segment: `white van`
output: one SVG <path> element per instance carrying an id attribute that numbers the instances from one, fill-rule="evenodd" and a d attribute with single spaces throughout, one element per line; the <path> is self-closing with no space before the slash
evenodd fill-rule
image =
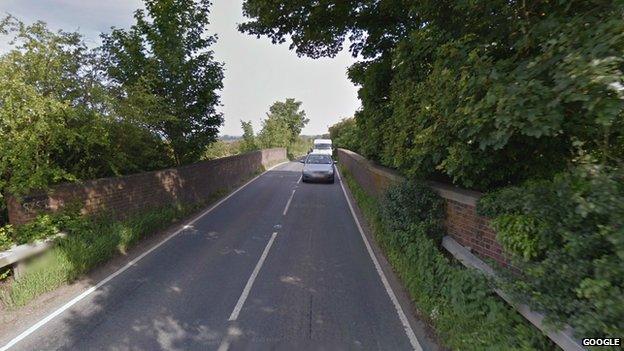
<path id="1" fill-rule="evenodd" d="M 332 142 L 330 139 L 315 139 L 313 142 L 313 148 L 311 152 L 311 153 L 318 154 L 330 155 L 331 156 L 333 151 Z"/>

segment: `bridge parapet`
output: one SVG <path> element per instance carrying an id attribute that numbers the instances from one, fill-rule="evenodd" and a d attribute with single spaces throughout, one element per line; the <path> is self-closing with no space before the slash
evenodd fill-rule
<path id="1" fill-rule="evenodd" d="M 103 178 L 79 182 L 59 184 L 44 192 L 35 192 L 21 198 L 8 197 L 9 223 L 16 225 L 27 223 L 36 217 L 38 213 L 59 211 L 70 204 L 78 204 L 83 214 L 92 214 L 102 211 L 107 211 L 117 218 L 124 218 L 130 214 L 144 210 L 174 203 L 196 203 L 208 200 L 220 191 L 231 189 L 254 174 L 287 159 L 286 149 L 282 148 L 260 150 L 238 155 L 200 162 L 179 167 L 118 177 Z"/>

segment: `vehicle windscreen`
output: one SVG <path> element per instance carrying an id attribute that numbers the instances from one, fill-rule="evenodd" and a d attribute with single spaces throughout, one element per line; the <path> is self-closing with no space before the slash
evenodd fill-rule
<path id="1" fill-rule="evenodd" d="M 331 144 L 324 143 L 322 144 L 315 144 L 314 147 L 316 149 L 324 150 L 331 149 Z"/>
<path id="2" fill-rule="evenodd" d="M 309 155 L 307 158 L 306 163 L 311 164 L 332 164 L 332 160 L 331 157 L 324 155 Z"/>

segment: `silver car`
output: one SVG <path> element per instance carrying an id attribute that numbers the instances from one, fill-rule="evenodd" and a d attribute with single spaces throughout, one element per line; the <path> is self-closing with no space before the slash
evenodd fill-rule
<path id="1" fill-rule="evenodd" d="M 334 183 L 334 176 L 335 172 L 334 163 L 330 155 L 316 154 L 310 154 L 300 161 L 300 162 L 304 163 L 302 174 L 302 182 L 322 181 Z"/>

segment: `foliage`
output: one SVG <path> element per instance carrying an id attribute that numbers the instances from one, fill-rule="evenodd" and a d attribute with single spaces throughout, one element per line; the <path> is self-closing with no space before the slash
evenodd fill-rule
<path id="1" fill-rule="evenodd" d="M 297 143 L 302 129 L 309 121 L 305 116 L 305 111 L 300 109 L 302 103 L 291 98 L 287 98 L 285 102 L 275 102 L 270 108 L 266 119 L 262 121 L 262 128 L 257 137 L 257 143 L 260 148 L 267 148 L 282 147 L 287 148 L 292 144 Z"/>
<path id="2" fill-rule="evenodd" d="M 270 111 L 267 117 L 267 120 L 273 118 L 284 121 L 290 133 L 290 142 L 292 143 L 296 141 L 300 134 L 302 129 L 309 121 L 304 110 L 301 110 L 302 101 L 297 101 L 293 98 L 289 98 L 282 102 L 276 102 L 270 107 Z"/>
<path id="3" fill-rule="evenodd" d="M 241 126 L 243 130 L 242 140 L 240 143 L 240 153 L 244 153 L 256 150 L 259 148 L 257 144 L 252 125 L 250 120 L 246 122 L 241 120 Z"/>
<path id="4" fill-rule="evenodd" d="M 203 160 L 210 160 L 230 156 L 236 155 L 241 153 L 240 142 L 236 141 L 229 142 L 218 140 L 217 141 L 209 145 L 206 149 L 202 157 Z"/>
<path id="5" fill-rule="evenodd" d="M 104 139 L 103 121 L 92 115 L 85 104 L 86 94 L 80 94 L 82 88 L 89 85 L 87 78 L 81 76 L 79 71 L 88 59 L 80 37 L 76 33 L 50 32 L 42 22 L 27 26 L 9 17 L 6 21 L 4 29 L 15 36 L 15 48 L 0 57 L 0 80 L 4 88 L 0 91 L 0 167 L 1 187 L 13 193 L 20 193 L 25 189 L 43 187 L 52 181 L 76 179 L 76 175 L 71 171 L 73 160 L 65 164 L 61 156 L 68 155 L 70 150 L 87 157 L 91 150 L 106 144 Z"/>
<path id="6" fill-rule="evenodd" d="M 347 149 L 355 152 L 359 152 L 359 137 L 356 122 L 354 118 L 345 118 L 339 122 L 329 127 L 329 137 L 332 141 L 334 147 Z"/>
<path id="7" fill-rule="evenodd" d="M 12 229 L 13 229 L 11 225 L 7 225 L 0 227 L 0 251 L 9 249 L 10 248 L 14 245 L 14 241 L 12 237 L 13 236 Z"/>
<path id="8" fill-rule="evenodd" d="M 0 199 L 8 193 L 20 196 L 33 189 L 44 189 L 51 184 L 58 182 L 115 175 L 158 168 L 167 164 L 167 151 L 161 140 L 154 134 L 131 121 L 110 113 L 110 100 L 98 68 L 101 63 L 96 55 L 87 49 L 80 35 L 76 33 L 52 32 L 41 21 L 28 26 L 10 16 L 3 19 L 0 25 L 0 33 L 11 37 L 10 50 L 0 57 L 0 170 Z"/>
<path id="9" fill-rule="evenodd" d="M 429 187 L 423 183 L 415 181 L 407 181 L 390 188 L 385 194 L 385 198 L 381 206 L 381 214 L 388 229 L 392 233 L 403 234 L 410 233 L 410 235 L 396 238 L 399 241 L 395 244 L 403 248 L 409 245 L 410 241 L 411 233 L 419 233 L 429 237 L 439 243 L 444 235 L 443 225 L 444 211 L 444 201 Z"/>
<path id="10" fill-rule="evenodd" d="M 356 113 L 360 152 L 370 158 L 400 169 L 411 176 L 427 177 L 441 174 L 464 186 L 484 189 L 523 182 L 528 179 L 548 178 L 565 169 L 574 158 L 577 142 L 581 143 L 587 152 L 612 165 L 624 156 L 624 87 L 622 74 L 624 47 L 624 22 L 621 17 L 623 2 L 614 0 L 529 1 L 478 0 L 474 1 L 409 1 L 387 0 L 368 2 L 325 1 L 322 5 L 304 0 L 288 1 L 246 0 L 242 8 L 249 21 L 239 26 L 239 30 L 258 36 L 265 35 L 279 43 L 289 40 L 298 54 L 313 57 L 334 56 L 341 50 L 346 37 L 351 41 L 350 52 L 361 60 L 349 69 L 349 78 L 358 85 L 362 109 Z"/>
<path id="11" fill-rule="evenodd" d="M 522 275 L 508 277 L 508 287 L 520 298 L 525 297 L 531 306 L 547 315 L 550 322 L 558 323 L 566 322 L 573 326 L 580 336 L 610 337 L 624 334 L 624 226 L 624 174 L 621 168 L 604 166 L 585 160 L 580 165 L 547 181 L 531 182 L 523 186 L 507 188 L 488 194 L 479 203 L 479 212 L 493 218 L 492 224 L 506 250 L 514 255 L 514 265 L 521 269 Z"/>
<path id="12" fill-rule="evenodd" d="M 403 282 L 421 315 L 435 328 L 441 342 L 450 349 L 463 350 L 545 350 L 555 349 L 553 344 L 509 306 L 493 294 L 491 285 L 482 274 L 466 269 L 451 261 L 439 251 L 434 238 L 438 236 L 441 206 L 435 194 L 418 183 L 406 183 L 390 189 L 380 209 L 378 199 L 369 196 L 346 170 L 341 167 L 341 172 L 359 206 L 371 225 L 375 236 L 395 271 Z M 428 199 L 420 202 L 415 194 L 421 194 Z M 401 194 L 413 190 L 414 194 Z"/>
<path id="13" fill-rule="evenodd" d="M 24 305 L 34 298 L 44 293 L 76 279 L 98 265 L 108 260 L 116 254 L 123 253 L 140 239 L 179 220 L 191 212 L 195 207 L 178 205 L 154 209 L 138 215 L 134 215 L 123 221 L 116 221 L 107 216 L 91 217 L 85 217 L 74 214 L 65 214 L 53 216 L 48 216 L 49 221 L 42 225 L 49 225 L 50 230 L 55 230 L 59 227 L 68 234 L 66 238 L 58 239 L 56 245 L 42 256 L 28 265 L 18 279 L 3 287 L 0 293 L 0 299 L 5 305 L 13 307 Z"/>
<path id="14" fill-rule="evenodd" d="M 209 0 L 145 0 L 145 10 L 137 10 L 134 15 L 136 23 L 128 30 L 113 29 L 111 33 L 102 35 L 103 41 L 102 52 L 107 63 L 107 72 L 111 79 L 121 109 L 125 111 L 136 111 L 135 118 L 166 139 L 172 149 L 176 162 L 182 164 L 197 161 L 207 145 L 216 140 L 218 128 L 223 122 L 222 115 L 215 110 L 220 101 L 217 91 L 223 87 L 223 68 L 221 63 L 216 62 L 210 47 L 216 42 L 216 36 L 206 34 L 210 4 Z"/>
<path id="15" fill-rule="evenodd" d="M 287 147 L 287 155 L 290 160 L 293 160 L 307 154 L 313 146 L 313 139 L 308 137 L 299 136 L 295 141 L 290 143 Z"/>
<path id="16" fill-rule="evenodd" d="M 64 224 L 68 217 L 65 215 L 39 214 L 34 220 L 26 224 L 16 227 L 9 225 L 5 226 L 5 228 L 12 238 L 15 243 L 19 245 L 32 242 L 54 236 L 61 233 L 61 226 Z"/>
<path id="17" fill-rule="evenodd" d="M 291 133 L 285 121 L 271 116 L 269 116 L 264 120 L 262 122 L 262 128 L 258 134 L 257 138 L 258 144 L 261 148 L 287 147 L 291 139 Z"/>

